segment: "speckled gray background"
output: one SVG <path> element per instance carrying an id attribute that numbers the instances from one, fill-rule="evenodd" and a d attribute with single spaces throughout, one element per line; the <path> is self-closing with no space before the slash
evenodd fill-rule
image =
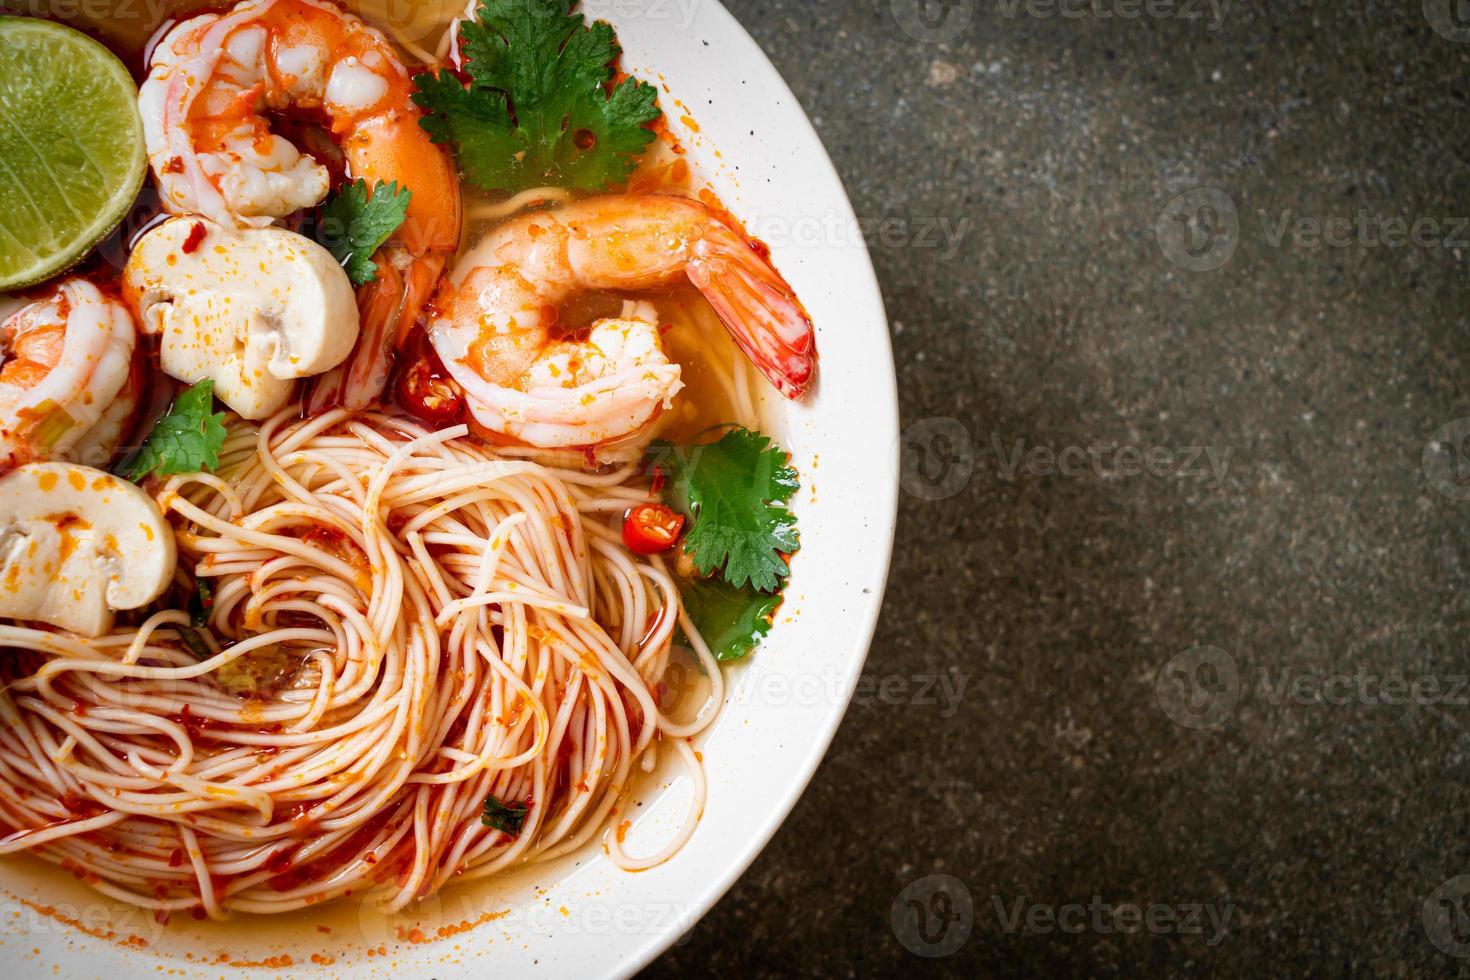
<path id="1" fill-rule="evenodd" d="M 1470 973 L 1470 878 L 1470 737 L 1469 657 L 1470 443 L 1470 379 L 1470 162 L 1470 3 L 1451 0 L 1233 2 L 1219 19 L 1207 2 L 1098 0 L 1097 10 L 1142 17 L 1039 17 L 1054 5 L 993 0 L 934 1 L 921 21 L 918 0 L 726 0 L 783 72 L 820 131 L 864 219 L 898 219 L 872 248 L 892 322 L 908 462 L 892 579 L 867 671 L 873 691 L 852 709 L 811 788 L 762 858 L 652 975 L 887 975 L 923 970 L 958 976 L 1438 976 Z M 1397 217 L 1421 242 L 1388 247 Z"/>

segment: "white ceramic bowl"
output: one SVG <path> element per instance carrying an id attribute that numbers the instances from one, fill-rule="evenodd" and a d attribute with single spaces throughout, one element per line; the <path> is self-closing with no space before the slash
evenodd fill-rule
<path id="1" fill-rule="evenodd" d="M 864 243 L 837 174 L 800 106 L 754 42 L 716 0 L 588 0 L 585 11 L 615 24 L 629 71 L 659 83 L 670 124 L 723 201 L 772 247 L 775 263 L 796 287 L 818 326 L 820 366 L 819 388 L 805 405 L 782 407 L 778 435 L 804 477 L 797 503 L 803 545 L 775 631 L 751 661 L 728 672 L 727 702 L 720 720 L 699 742 L 709 780 L 708 805 L 692 841 L 669 863 L 639 875 L 618 871 L 599 849 L 502 880 L 451 890 L 392 920 L 349 901 L 318 912 L 216 926 L 177 916 L 165 930 L 143 913 L 109 901 L 38 862 L 25 859 L 0 862 L 0 975 L 84 977 L 228 976 L 250 963 L 249 974 L 432 978 L 468 968 L 498 976 L 607 977 L 630 975 L 680 939 L 723 894 L 774 834 L 817 768 L 841 720 L 865 659 L 884 589 L 894 526 L 897 492 L 897 410 L 894 374 L 883 305 Z M 683 820 L 689 789 L 678 778 L 650 780 L 627 837 L 633 854 L 655 850 Z"/>

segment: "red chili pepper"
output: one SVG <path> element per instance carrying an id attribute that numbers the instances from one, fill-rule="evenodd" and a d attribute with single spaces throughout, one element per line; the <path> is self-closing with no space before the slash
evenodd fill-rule
<path id="1" fill-rule="evenodd" d="M 644 504 L 629 510 L 625 517 L 622 534 L 625 545 L 635 553 L 643 555 L 659 554 L 670 550 L 675 544 L 685 525 L 685 518 L 663 504 Z"/>
<path id="2" fill-rule="evenodd" d="M 456 423 L 463 417 L 464 400 L 421 331 L 417 331 L 406 346 L 405 358 L 400 369 L 397 389 L 397 400 L 405 410 L 427 424 L 442 427 Z"/>
<path id="3" fill-rule="evenodd" d="M 196 222 L 191 228 L 189 233 L 181 246 L 181 251 L 185 254 L 191 254 L 195 252 L 207 234 L 207 230 L 203 222 Z"/>

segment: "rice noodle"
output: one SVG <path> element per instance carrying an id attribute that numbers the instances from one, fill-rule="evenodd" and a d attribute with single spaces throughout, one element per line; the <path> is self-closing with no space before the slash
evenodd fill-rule
<path id="1" fill-rule="evenodd" d="M 0 625 L 0 644 L 12 649 L 0 670 L 0 823 L 13 831 L 0 841 L 0 854 L 26 850 L 76 869 L 108 896 L 160 911 L 281 913 L 343 896 L 371 894 L 396 911 L 457 877 L 478 878 L 573 851 L 606 830 L 633 777 L 651 765 L 660 740 L 693 775 L 690 817 L 667 846 L 643 859 L 608 834 L 611 860 L 631 870 L 666 861 L 693 832 L 704 805 L 705 780 L 688 738 L 707 727 L 724 695 L 719 666 L 682 611 L 674 581 L 659 559 L 642 559 L 620 546 L 616 527 L 626 505 L 649 497 L 631 465 L 610 473 L 557 468 L 496 453 L 454 429 L 433 433 L 402 417 L 339 410 L 303 421 L 293 408 L 256 428 L 236 422 L 225 448 L 220 475 L 175 477 L 156 489 L 158 502 L 175 524 L 182 559 L 215 588 L 203 660 L 180 639 L 188 615 L 169 610 L 95 641 L 16 625 Z M 677 622 L 686 631 L 710 688 L 692 721 L 680 724 L 657 701 Z M 222 681 L 261 659 L 288 663 L 288 677 L 274 689 L 258 683 L 248 701 L 227 690 Z M 523 829 L 512 837 L 482 823 L 482 804 L 491 796 L 507 804 L 530 802 Z"/>

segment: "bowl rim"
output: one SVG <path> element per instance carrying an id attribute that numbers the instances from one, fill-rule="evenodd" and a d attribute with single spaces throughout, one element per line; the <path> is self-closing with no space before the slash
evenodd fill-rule
<path id="1" fill-rule="evenodd" d="M 863 419 L 874 462 L 861 489 L 863 517 L 870 518 L 860 580 L 873 587 L 845 610 L 844 640 L 838 654 L 840 684 L 812 715 L 801 746 L 784 749 L 780 780 L 765 785 L 758 802 L 765 808 L 743 825 L 739 837 L 725 839 L 726 850 L 703 877 L 687 875 L 679 887 L 679 908 L 685 914 L 658 928 L 599 944 L 606 959 L 594 972 L 599 976 L 628 977 L 647 967 L 707 915 L 769 844 L 808 788 L 836 736 L 862 675 L 881 613 L 894 546 L 899 500 L 899 416 L 897 384 L 887 313 L 871 255 L 860 238 L 841 250 L 842 292 L 849 305 L 863 312 L 863 380 L 873 386 L 864 390 Z M 780 140 L 799 149 L 806 178 L 822 190 L 824 208 L 830 204 L 833 218 L 858 228 L 858 219 L 841 178 L 809 116 L 760 45 L 719 0 L 696 0 L 690 23 L 680 30 L 721 44 L 721 68 L 737 71 L 751 93 L 779 104 Z M 669 4 L 662 0 L 587 0 L 582 5 L 589 18 L 608 20 L 623 38 L 625 25 L 632 36 L 643 6 Z M 151 975 L 155 964 L 183 970 L 185 975 L 203 975 L 204 964 L 170 957 L 149 960 L 146 972 L 130 956 L 114 961 L 105 950 L 99 957 L 89 953 L 73 966 L 86 968 L 105 961 L 111 976 Z M 402 976 L 418 976 L 419 964 L 411 961 L 395 967 Z M 63 952 L 65 945 L 42 942 L 49 956 Z M 317 971 L 303 962 L 292 971 L 317 976 Z M 825 576 L 807 563 L 799 577 L 814 573 L 821 582 Z M 0 961 L 7 962 L 16 947 L 6 943 Z M 555 967 L 542 960 L 541 972 L 553 972 Z M 744 151 L 720 142 L 736 157 Z M 670 93 L 676 104 L 681 90 L 676 86 Z M 484 951 L 494 961 L 494 944 Z M 738 201 L 731 201 L 737 215 L 742 213 Z M 779 247 L 775 259 L 784 264 Z"/>
<path id="2" fill-rule="evenodd" d="M 845 718 L 868 657 L 880 617 L 896 538 L 900 475 L 899 406 L 896 373 L 886 307 L 869 248 L 862 242 L 857 260 L 864 274 L 862 283 L 844 282 L 844 291 L 854 291 L 860 284 L 865 294 L 861 303 L 875 310 L 882 323 L 881 347 L 870 350 L 887 364 L 885 387 L 871 394 L 883 402 L 873 413 L 888 421 L 887 430 L 874 443 L 890 447 L 886 466 L 893 479 L 869 491 L 885 494 L 874 510 L 886 522 L 885 539 L 877 553 L 882 588 L 875 589 L 862 611 L 857 633 L 860 640 L 840 701 L 823 724 L 823 736 L 811 743 L 797 769 L 799 776 L 785 788 L 781 801 L 743 842 L 743 846 L 730 860 L 725 871 L 706 885 L 691 906 L 693 913 L 687 927 L 691 930 L 724 897 L 770 843 L 811 784 Z M 827 178 L 840 190 L 844 210 L 842 216 L 856 226 L 857 217 L 845 184 L 807 111 L 758 42 L 720 0 L 701 0 L 722 20 L 721 31 L 750 49 L 749 67 L 762 70 L 761 88 L 789 100 L 799 118 L 800 133 L 789 134 L 811 144 Z M 673 946 L 682 933 L 672 929 L 667 934 L 650 936 L 611 977 L 625 978 L 640 972 Z M 617 28 L 619 22 L 615 16 L 607 18 Z"/>

